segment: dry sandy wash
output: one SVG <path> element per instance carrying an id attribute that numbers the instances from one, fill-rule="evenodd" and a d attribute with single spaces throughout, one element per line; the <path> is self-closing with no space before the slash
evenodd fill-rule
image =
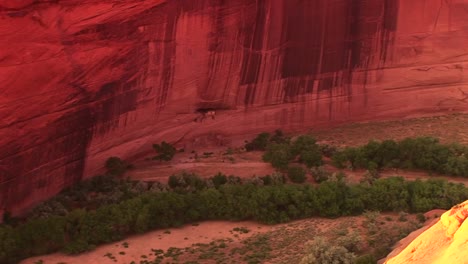
<path id="1" fill-rule="evenodd" d="M 133 261 L 137 262 L 143 255 L 147 255 L 150 259 L 154 258 L 152 253 L 152 249 L 157 249 L 167 251 L 170 247 L 185 248 L 197 243 L 203 243 L 207 244 L 218 239 L 225 239 L 242 240 L 254 235 L 266 232 L 271 230 L 272 226 L 267 226 L 251 222 L 235 222 L 211 221 L 193 225 L 187 225 L 181 228 L 173 228 L 166 230 L 158 230 L 141 235 L 128 238 L 121 241 L 101 246 L 95 250 L 76 256 L 70 256 L 59 253 L 27 259 L 21 262 L 23 264 L 34 264 L 41 260 L 46 264 L 52 263 L 85 264 L 127 264 Z M 236 227 L 242 227 L 251 231 L 248 233 L 231 232 Z M 125 256 L 119 253 L 125 251 Z M 114 256 L 116 261 L 110 256 Z"/>

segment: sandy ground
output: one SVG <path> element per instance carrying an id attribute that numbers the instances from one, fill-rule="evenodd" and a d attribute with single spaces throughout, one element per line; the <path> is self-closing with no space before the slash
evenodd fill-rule
<path id="1" fill-rule="evenodd" d="M 119 242 L 101 246 L 93 251 L 75 256 L 69 256 L 61 254 L 54 254 L 32 258 L 22 261 L 21 264 L 34 264 L 41 260 L 45 264 L 65 263 L 70 264 L 110 264 L 114 263 L 121 264 L 128 264 L 134 261 L 138 263 L 146 258 L 141 258 L 144 254 L 149 260 L 154 259 L 151 249 L 167 250 L 171 247 L 184 248 L 189 247 L 193 249 L 195 244 L 200 243 L 208 244 L 220 239 L 232 239 L 232 242 L 227 242 L 226 252 L 231 252 L 231 250 L 246 245 L 246 241 L 259 235 L 267 236 L 270 249 L 269 258 L 261 262 L 275 264 L 282 263 L 286 264 L 299 262 L 304 253 L 306 243 L 320 236 L 332 241 L 341 236 L 344 229 L 349 234 L 357 231 L 366 242 L 367 237 L 366 224 L 366 218 L 362 216 L 348 216 L 336 219 L 314 218 L 294 221 L 287 223 L 270 226 L 249 222 L 224 222 L 220 221 L 204 222 L 196 226 L 188 225 L 181 228 L 154 231 L 143 235 L 133 236 Z M 397 221 L 399 215 L 393 212 L 379 215 L 379 230 L 385 230 L 393 232 L 416 221 L 414 216 L 408 216 L 408 221 L 404 222 Z M 199 260 L 195 255 L 185 254 L 176 262 L 166 260 L 162 263 L 184 263 L 188 261 L 198 261 L 198 263 L 218 263 L 213 259 Z M 247 263 L 241 255 L 233 256 L 229 255 L 227 263 Z M 237 232 L 232 232 L 235 227 L 246 227 L 250 232 L 245 234 Z M 254 253 L 257 248 L 260 252 L 261 246 L 254 244 L 251 249 Z M 128 243 L 128 248 L 124 248 L 124 242 Z M 110 253 L 115 259 L 108 258 Z M 125 251 L 125 256 L 119 253 Z M 388 222 L 388 218 L 394 219 Z"/>
<path id="2" fill-rule="evenodd" d="M 378 140 L 394 139 L 399 140 L 409 137 L 430 136 L 438 138 L 443 142 L 448 143 L 457 142 L 463 144 L 468 144 L 468 114 L 458 113 L 460 114 L 452 114 L 430 117 L 417 118 L 378 122 L 358 123 L 344 125 L 330 129 L 311 130 L 310 133 L 316 137 L 320 141 L 337 146 L 354 146 L 364 144 L 373 139 Z"/>
<path id="3" fill-rule="evenodd" d="M 233 162 L 229 161 L 222 151 L 218 151 L 218 153 L 209 158 L 197 160 L 190 159 L 185 155 L 185 159 L 177 157 L 184 161 L 180 163 L 163 163 L 147 160 L 138 164 L 137 169 L 131 170 L 127 175 L 134 180 L 153 181 L 158 181 L 163 183 L 167 183 L 169 176 L 185 171 L 194 173 L 204 178 L 209 178 L 220 172 L 226 175 L 234 175 L 246 179 L 256 176 L 264 176 L 272 173 L 276 171 L 271 165 L 262 161 L 262 152 L 240 153 L 231 155 Z M 401 176 L 408 180 L 422 180 L 434 178 L 446 180 L 450 182 L 463 184 L 468 186 L 468 178 L 454 177 L 432 174 L 422 171 L 410 171 L 398 169 L 389 169 L 381 172 L 379 177 L 386 178 L 396 176 Z M 348 183 L 359 183 L 367 170 L 340 170 L 328 164 L 324 164 L 325 168 L 329 171 L 334 172 L 341 171 L 346 173 Z M 309 174 L 307 182 L 314 183 Z"/>
<path id="4" fill-rule="evenodd" d="M 134 163 L 136 169 L 127 172 L 127 176 L 134 180 L 153 181 L 158 181 L 166 184 L 169 176 L 185 171 L 194 173 L 203 178 L 208 178 L 213 176 L 220 172 L 226 175 L 234 175 L 243 178 L 250 178 L 254 176 L 263 176 L 275 172 L 275 169 L 269 164 L 262 161 L 263 152 L 244 152 L 238 151 L 231 155 L 226 155 L 226 149 L 202 149 L 198 154 L 201 158 L 195 159 L 195 153 L 177 153 L 173 161 L 169 162 L 152 161 L 149 156 Z M 206 157 L 201 153 L 212 151 L 213 155 Z"/>
<path id="5" fill-rule="evenodd" d="M 151 256 L 151 249 L 157 249 L 166 250 L 171 247 L 185 248 L 197 243 L 209 243 L 214 240 L 230 238 L 234 240 L 242 240 L 254 235 L 270 231 L 274 227 L 251 222 L 238 222 L 211 221 L 199 223 L 197 226 L 191 225 L 187 225 L 180 228 L 173 228 L 165 230 L 159 230 L 136 236 L 133 236 L 118 242 L 97 247 L 95 250 L 76 256 L 69 256 L 60 253 L 26 259 L 19 263 L 26 264 L 34 264 L 41 260 L 46 264 L 52 263 L 54 264 L 62 262 L 69 264 L 121 264 L 127 264 L 133 261 L 137 261 L 143 255 Z M 229 232 L 238 227 L 243 227 L 249 229 L 250 233 Z M 104 255 L 110 253 L 115 257 L 117 262 Z M 128 248 L 124 247 L 123 242 L 128 243 Z M 125 251 L 125 255 L 118 254 Z"/>

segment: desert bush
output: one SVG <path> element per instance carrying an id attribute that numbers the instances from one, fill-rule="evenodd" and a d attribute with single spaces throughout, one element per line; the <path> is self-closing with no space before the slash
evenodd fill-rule
<path id="1" fill-rule="evenodd" d="M 266 151 L 263 156 L 263 160 L 272 164 L 272 166 L 278 169 L 285 169 L 287 168 L 290 161 L 292 160 L 293 156 L 289 145 L 284 143 L 281 144 L 275 143 L 268 145 Z"/>
<path id="2" fill-rule="evenodd" d="M 327 181 L 320 184 L 316 187 L 308 185 L 291 185 L 285 184 L 262 186 L 250 184 L 241 185 L 237 177 L 228 177 L 228 183 L 215 188 L 194 188 L 177 188 L 164 192 L 160 191 L 154 192 L 150 191 L 109 204 L 102 204 L 90 209 L 76 209 L 62 216 L 49 215 L 45 218 L 20 221 L 16 226 L 0 225 L 0 263 L 17 263 L 19 259 L 48 253 L 58 250 L 74 253 L 80 253 L 101 244 L 119 240 L 128 235 L 158 228 L 165 229 L 187 223 L 216 219 L 221 220 L 252 220 L 272 224 L 291 220 L 316 216 L 325 217 L 336 217 L 344 215 L 361 214 L 365 210 L 377 210 L 399 212 L 402 208 L 414 212 L 437 208 L 449 209 L 453 205 L 468 199 L 468 190 L 465 186 L 441 181 L 408 182 L 401 178 L 392 178 L 378 179 L 371 185 L 365 184 L 347 185 L 343 182 Z M 324 249 L 325 254 L 312 254 L 320 251 L 316 245 L 315 251 L 308 251 L 306 261 L 324 257 L 333 259 L 337 256 L 349 256 L 349 251 L 344 247 L 335 247 L 330 251 Z M 200 180 L 182 176 L 176 179 L 184 180 L 183 186 L 198 186 Z M 415 199 L 427 201 L 428 206 L 422 207 L 414 203 Z M 368 213 L 369 222 L 377 222 L 377 217 L 372 213 Z M 435 198 L 433 194 L 444 194 Z"/>
<path id="3" fill-rule="evenodd" d="M 284 175 L 280 172 L 275 172 L 270 175 L 268 175 L 261 177 L 262 181 L 263 179 L 264 185 L 280 185 L 285 183 L 285 179 Z"/>
<path id="4" fill-rule="evenodd" d="M 270 140 L 270 142 L 281 144 L 289 144 L 290 142 L 290 138 L 286 136 L 285 135 L 282 130 L 277 129 L 271 137 Z"/>
<path id="5" fill-rule="evenodd" d="M 362 240 L 358 233 L 356 232 L 352 232 L 352 233 L 339 237 L 336 241 L 338 245 L 345 247 L 349 252 L 357 253 L 361 251 L 362 249 Z"/>
<path id="6" fill-rule="evenodd" d="M 158 160 L 164 161 L 168 161 L 172 160 L 175 155 L 177 151 L 175 147 L 172 145 L 164 141 L 160 144 L 153 144 L 153 147 L 155 151 L 159 154 L 152 158 Z"/>
<path id="7" fill-rule="evenodd" d="M 246 182 L 246 183 L 251 184 L 258 186 L 263 186 L 264 184 L 265 186 L 263 178 L 255 175 L 253 177 L 249 178 Z"/>
<path id="8" fill-rule="evenodd" d="M 320 166 L 321 167 L 314 167 L 310 169 L 310 171 L 314 180 L 318 183 L 320 183 L 328 180 L 332 177 L 332 173 L 326 170 L 324 167 Z"/>
<path id="9" fill-rule="evenodd" d="M 107 170 L 107 174 L 109 175 L 116 176 L 120 176 L 124 174 L 126 170 L 130 168 L 131 166 L 126 162 L 122 160 L 118 157 L 111 157 L 106 160 L 105 166 Z"/>
<path id="10" fill-rule="evenodd" d="M 297 183 L 301 183 L 305 182 L 306 178 L 306 173 L 304 169 L 300 166 L 290 166 L 288 169 L 288 177 L 292 182 Z"/>
<path id="11" fill-rule="evenodd" d="M 376 171 L 382 168 L 390 168 L 419 169 L 437 173 L 443 173 L 456 176 L 468 177 L 468 147 L 455 144 L 441 144 L 437 139 L 429 137 L 420 137 L 416 138 L 407 138 L 399 142 L 388 140 L 381 142 L 375 141 L 371 141 L 367 144 L 359 147 L 350 147 L 338 151 L 333 155 L 332 160 L 334 165 L 340 168 L 349 166 L 353 168 L 364 168 L 370 171 Z"/>
<path id="12" fill-rule="evenodd" d="M 368 223 L 376 223 L 378 219 L 380 216 L 380 212 L 378 211 L 368 211 L 366 210 L 363 215 Z"/>
<path id="13" fill-rule="evenodd" d="M 214 176 L 209 179 L 211 179 L 213 183 L 215 188 L 219 188 L 222 185 L 226 184 L 228 181 L 228 180 L 227 176 L 219 172 Z"/>
<path id="14" fill-rule="evenodd" d="M 203 190 L 206 186 L 206 182 L 195 174 L 193 173 L 185 172 L 185 171 L 180 173 L 171 175 L 169 178 L 168 184 L 170 188 L 188 191 Z"/>
<path id="15" fill-rule="evenodd" d="M 421 223 L 424 223 L 426 221 L 426 217 L 423 215 L 425 214 L 419 213 L 416 215 L 417 220 Z"/>
<path id="16" fill-rule="evenodd" d="M 306 165 L 309 168 L 313 166 L 318 166 L 322 165 L 322 154 L 319 147 L 316 143 L 316 139 L 308 135 L 302 135 L 297 138 L 291 145 L 291 152 L 293 157 L 299 156 L 299 161 Z"/>
<path id="17" fill-rule="evenodd" d="M 349 252 L 345 247 L 333 245 L 329 243 L 322 238 L 318 237 L 311 242 L 306 245 L 306 254 L 301 260 L 300 264 L 353 264 L 356 257 L 354 254 Z"/>
<path id="18" fill-rule="evenodd" d="M 247 142 L 245 145 L 245 149 L 248 151 L 262 150 L 262 151 L 266 149 L 267 146 L 270 139 L 270 134 L 265 132 L 260 134 L 250 142 Z"/>
<path id="19" fill-rule="evenodd" d="M 319 149 L 323 156 L 330 158 L 333 157 L 338 150 L 337 147 L 331 145 L 325 144 L 321 144 L 323 145 L 319 145 Z"/>
<path id="20" fill-rule="evenodd" d="M 363 255 L 356 258 L 354 264 L 377 264 L 377 261 L 374 255 L 370 254 L 365 254 L 367 255 Z"/>
<path id="21" fill-rule="evenodd" d="M 404 212 L 400 212 L 399 215 L 398 221 L 399 220 L 401 222 L 406 222 L 408 219 L 408 213 Z"/>
<path id="22" fill-rule="evenodd" d="M 54 215 L 64 216 L 68 213 L 68 209 L 60 202 L 55 199 L 52 199 L 47 201 L 43 202 L 35 207 L 29 214 L 30 219 L 31 218 L 47 218 Z"/>

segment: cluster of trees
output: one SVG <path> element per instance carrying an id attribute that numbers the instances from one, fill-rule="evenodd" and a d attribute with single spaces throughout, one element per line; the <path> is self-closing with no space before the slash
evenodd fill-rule
<path id="1" fill-rule="evenodd" d="M 135 197 L 145 192 L 152 191 L 162 191 L 168 189 L 165 185 L 158 182 L 151 183 L 139 181 L 133 181 L 121 177 L 128 169 L 133 167 L 129 163 L 116 157 L 111 157 L 106 162 L 106 166 L 107 170 L 106 174 L 96 176 L 92 178 L 85 180 L 65 189 L 61 192 L 51 199 L 43 202 L 30 211 L 27 218 L 42 218 L 54 215 L 65 215 L 76 208 L 95 209 L 101 206 L 118 203 Z M 14 225 L 19 219 L 12 218 L 3 220 Z"/>
<path id="2" fill-rule="evenodd" d="M 266 146 L 266 150 L 263 156 L 263 160 L 271 163 L 273 167 L 283 170 L 287 169 L 290 162 L 297 161 L 304 164 L 309 168 L 316 166 L 320 166 L 322 163 L 322 154 L 319 146 L 314 138 L 308 135 L 303 135 L 292 141 L 290 140 L 279 143 L 275 142 L 271 142 Z"/>
<path id="3" fill-rule="evenodd" d="M 303 135 L 294 140 L 289 137 L 285 136 L 281 130 L 276 130 L 274 134 L 264 133 L 259 134 L 256 138 L 251 141 L 246 143 L 245 147 L 247 151 L 259 150 L 264 151 L 263 160 L 272 164 L 272 166 L 281 171 L 287 172 L 287 174 L 290 180 L 295 183 L 303 183 L 306 179 L 306 171 L 300 166 L 294 165 L 290 165 L 291 162 L 298 162 L 303 164 L 308 168 L 322 165 L 322 153 L 323 149 L 318 145 L 313 137 L 308 135 Z M 326 148 L 327 152 L 334 151 L 329 148 Z"/>
<path id="4" fill-rule="evenodd" d="M 284 135 L 284 134 L 281 130 L 277 130 L 272 134 L 265 132 L 261 133 L 255 138 L 250 142 L 246 142 L 245 147 L 246 151 L 265 151 L 268 145 L 272 143 L 280 144 L 284 143 L 288 144 L 290 142 L 291 138 Z"/>
<path id="5" fill-rule="evenodd" d="M 183 184 L 198 186 L 190 191 L 184 191 L 180 188 L 175 191 L 146 192 L 131 199 L 124 200 L 116 204 L 104 205 L 94 210 L 76 209 L 64 215 L 51 215 L 45 218 L 34 218 L 14 226 L 0 225 L 0 263 L 12 263 L 29 256 L 48 253 L 60 250 L 69 253 L 78 253 L 91 249 L 100 244 L 118 240 L 133 233 L 142 233 L 152 229 L 165 228 L 203 220 L 253 220 L 271 224 L 314 216 L 331 217 L 359 214 L 366 210 L 423 212 L 435 208 L 449 208 L 453 205 L 468 199 L 468 189 L 461 185 L 457 185 L 440 180 L 406 182 L 403 178 L 378 179 L 371 184 L 346 185 L 343 181 L 325 181 L 318 186 L 277 184 L 273 185 L 232 184 L 219 175 L 216 186 L 200 185 L 199 180 L 193 179 Z"/>
<path id="6" fill-rule="evenodd" d="M 441 144 L 437 139 L 429 137 L 420 137 L 418 138 L 408 138 L 398 142 L 391 140 L 386 140 L 381 142 L 375 141 L 371 141 L 366 145 L 358 147 L 349 147 L 335 153 L 332 158 L 334 165 L 340 168 L 348 166 L 352 168 L 365 168 L 369 170 L 377 170 L 381 168 L 421 169 L 431 172 L 440 173 L 457 176 L 468 177 L 468 147 L 457 144 Z"/>

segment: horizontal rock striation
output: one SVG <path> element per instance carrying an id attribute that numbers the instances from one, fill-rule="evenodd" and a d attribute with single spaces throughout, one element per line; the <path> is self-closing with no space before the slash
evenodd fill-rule
<path id="1" fill-rule="evenodd" d="M 254 133 L 279 128 L 290 131 L 348 122 L 396 118 L 468 109 L 468 89 L 465 71 L 468 65 L 468 0 L 319 0 L 315 1 L 293 0 L 126 0 L 0 0 L 0 210 L 18 213 L 81 179 L 98 173 L 109 156 L 130 158 L 151 148 L 151 144 L 163 139 L 190 148 L 206 144 L 225 145 Z M 215 111 L 213 118 L 199 118 L 206 111 Z"/>

